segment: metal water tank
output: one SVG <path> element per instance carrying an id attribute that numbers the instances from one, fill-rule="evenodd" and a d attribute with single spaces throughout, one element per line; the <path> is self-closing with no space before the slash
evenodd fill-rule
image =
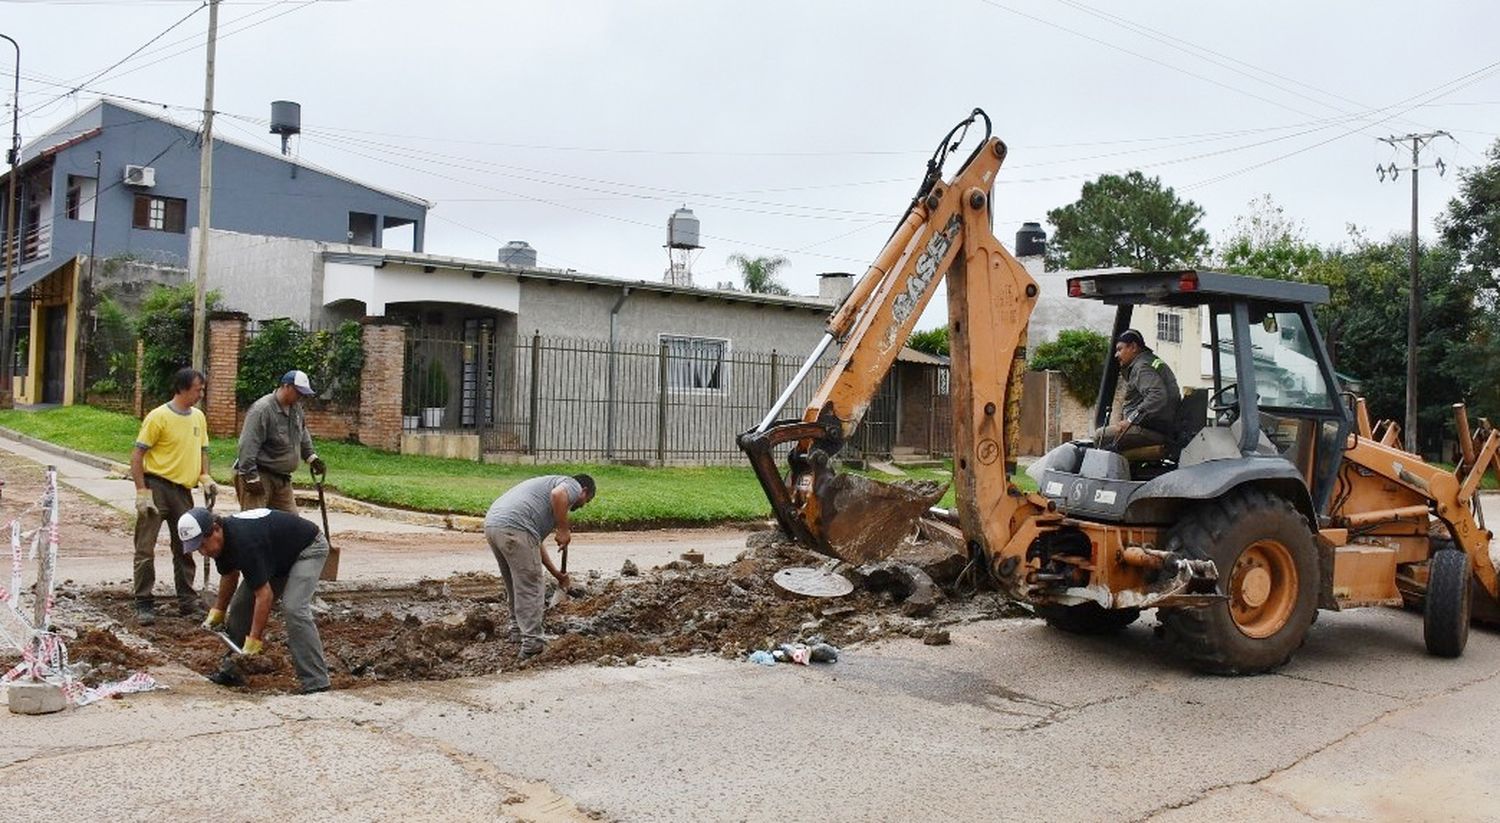
<path id="1" fill-rule="evenodd" d="M 1047 235 L 1039 222 L 1025 222 L 1016 234 L 1015 253 L 1016 257 L 1026 257 L 1045 255 Z"/>
<path id="2" fill-rule="evenodd" d="M 535 268 L 537 264 L 537 251 L 525 241 L 516 240 L 507 242 L 498 252 L 498 262 L 505 265 L 523 268 Z"/>
<path id="3" fill-rule="evenodd" d="M 701 248 L 699 241 L 700 222 L 689 208 L 684 207 L 678 209 L 670 216 L 668 226 L 668 244 L 669 248 L 686 249 L 692 249 Z"/>
<path id="4" fill-rule="evenodd" d="M 300 133 L 300 118 L 301 108 L 299 103 L 284 100 L 272 101 L 271 108 L 270 132 L 281 136 L 283 155 L 288 152 L 290 137 Z"/>

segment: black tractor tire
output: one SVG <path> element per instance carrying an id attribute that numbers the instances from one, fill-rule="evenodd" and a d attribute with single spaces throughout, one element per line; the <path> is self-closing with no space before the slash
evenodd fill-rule
<path id="1" fill-rule="evenodd" d="M 1139 619 L 1141 609 L 1135 608 L 1107 610 L 1094 602 L 1071 606 L 1044 604 L 1035 607 L 1036 614 L 1044 619 L 1048 625 L 1068 633 L 1083 635 L 1110 635 L 1118 633 Z"/>
<path id="2" fill-rule="evenodd" d="M 1430 561 L 1424 616 L 1424 640 L 1428 652 L 1436 656 L 1454 658 L 1462 655 L 1468 639 L 1473 595 L 1471 582 L 1472 572 L 1468 556 L 1461 551 L 1446 549 L 1434 553 Z"/>
<path id="3" fill-rule="evenodd" d="M 1181 556 L 1214 561 L 1219 575 L 1218 591 L 1228 596 L 1225 601 L 1201 608 L 1160 610 L 1166 638 L 1198 669 L 1220 675 L 1245 675 L 1266 672 L 1285 664 L 1304 642 L 1316 614 L 1320 572 L 1319 558 L 1311 526 L 1289 501 L 1262 489 L 1238 489 L 1215 501 L 1207 502 L 1189 511 L 1169 532 L 1166 549 Z"/>

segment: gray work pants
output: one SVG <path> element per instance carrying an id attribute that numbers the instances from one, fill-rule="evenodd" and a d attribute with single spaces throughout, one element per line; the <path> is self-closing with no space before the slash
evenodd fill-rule
<path id="1" fill-rule="evenodd" d="M 271 579 L 273 596 L 280 599 L 283 618 L 286 626 L 287 642 L 297 676 L 304 690 L 329 687 L 329 678 L 322 645 L 311 607 L 317 584 L 329 550 L 327 539 L 320 532 L 302 552 L 286 577 Z M 239 585 L 232 598 L 227 613 L 227 633 L 237 644 L 242 645 L 251 626 L 255 594 L 248 585 Z"/>
<path id="2" fill-rule="evenodd" d="M 507 589 L 510 615 L 510 630 L 519 630 L 521 637 L 521 651 L 527 653 L 540 650 L 545 645 L 542 631 L 545 596 L 544 570 L 540 554 L 541 542 L 525 531 L 486 527 L 485 535 L 495 557 Z"/>

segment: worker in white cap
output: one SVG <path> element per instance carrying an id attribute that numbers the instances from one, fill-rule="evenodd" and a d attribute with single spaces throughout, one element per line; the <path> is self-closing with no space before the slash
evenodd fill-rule
<path id="1" fill-rule="evenodd" d="M 326 474 L 325 462 L 315 453 L 301 404 L 304 398 L 315 394 L 306 372 L 294 369 L 284 375 L 276 389 L 257 400 L 248 410 L 239 439 L 234 482 L 241 510 L 266 507 L 296 514 L 298 510 L 292 492 L 292 475 L 304 459 L 315 476 Z"/>

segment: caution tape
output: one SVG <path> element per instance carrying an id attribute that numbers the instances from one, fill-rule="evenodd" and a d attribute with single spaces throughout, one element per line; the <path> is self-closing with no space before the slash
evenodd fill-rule
<path id="1" fill-rule="evenodd" d="M 89 687 L 77 678 L 69 665 L 66 645 L 61 636 L 47 629 L 50 615 L 55 606 L 56 573 L 59 544 L 59 505 L 55 468 L 48 466 L 45 490 L 39 506 L 45 511 L 43 526 L 24 534 L 31 540 L 30 560 L 41 559 L 37 584 L 33 587 L 35 624 L 22 612 L 20 601 L 23 557 L 21 520 L 33 507 L 10 521 L 11 574 L 9 590 L 0 585 L 0 635 L 20 651 L 23 660 L 0 678 L 0 686 L 25 678 L 37 682 L 49 682 L 58 686 L 69 703 L 82 706 L 118 695 L 165 688 L 146 672 L 137 672 L 120 681 Z M 48 533 L 45 554 L 41 553 L 40 544 L 43 528 Z"/>

